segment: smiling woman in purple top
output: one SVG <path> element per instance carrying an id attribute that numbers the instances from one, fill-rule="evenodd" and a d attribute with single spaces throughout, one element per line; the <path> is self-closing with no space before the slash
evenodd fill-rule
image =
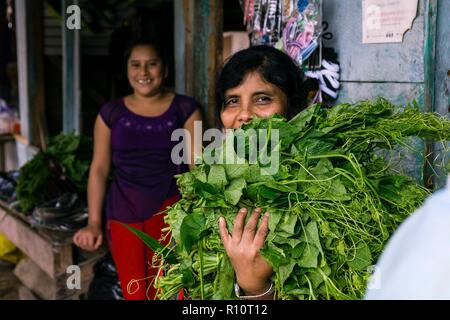
<path id="1" fill-rule="evenodd" d="M 121 99 L 109 102 L 102 107 L 96 120 L 94 131 L 94 154 L 90 169 L 88 191 L 89 224 L 74 235 L 74 243 L 84 249 L 91 251 L 97 250 L 103 242 L 102 223 L 102 209 L 105 208 L 107 221 L 107 240 L 115 262 L 125 299 L 153 299 L 155 294 L 154 288 L 149 285 L 157 270 L 150 267 L 153 254 L 139 239 L 119 223 L 124 223 L 141 230 L 158 239 L 163 235 L 161 229 L 164 228 L 163 214 L 156 214 L 180 199 L 174 175 L 188 170 L 187 165 L 175 165 L 171 160 L 171 151 L 176 142 L 171 141 L 172 132 L 179 128 L 188 129 L 193 137 L 194 121 L 201 120 L 199 105 L 194 99 L 164 89 L 163 82 L 168 73 L 168 68 L 163 50 L 157 43 L 143 42 L 136 42 L 128 49 L 126 57 L 129 82 L 133 90 L 132 94 Z M 108 191 L 106 187 L 111 163 L 116 171 Z"/>

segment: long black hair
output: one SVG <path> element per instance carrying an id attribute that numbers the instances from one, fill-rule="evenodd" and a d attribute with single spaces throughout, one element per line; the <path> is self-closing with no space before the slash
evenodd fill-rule
<path id="1" fill-rule="evenodd" d="M 224 103 L 225 92 L 230 89 L 240 85 L 247 74 L 254 71 L 258 72 L 264 80 L 278 87 L 286 96 L 288 101 L 286 115 L 288 119 L 306 107 L 306 91 L 303 85 L 304 79 L 303 73 L 299 66 L 286 54 L 279 50 L 269 46 L 263 45 L 258 45 L 242 50 L 236 53 L 229 58 L 222 70 L 218 78 L 216 85 L 216 106 L 217 116 L 220 117 Z"/>

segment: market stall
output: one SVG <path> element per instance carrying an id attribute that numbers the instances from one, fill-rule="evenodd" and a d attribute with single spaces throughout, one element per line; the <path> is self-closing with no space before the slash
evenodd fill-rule
<path id="1" fill-rule="evenodd" d="M 0 200 L 0 232 L 16 245 L 26 257 L 17 264 L 14 273 L 21 282 L 23 287 L 19 290 L 21 298 L 28 299 L 32 297 L 36 299 L 54 300 L 67 299 L 78 299 L 86 294 L 94 275 L 94 266 L 105 254 L 106 250 L 104 249 L 92 254 L 82 251 L 74 246 L 72 240 L 72 233 L 57 232 L 49 230 L 37 229 L 32 226 L 24 215 L 10 207 L 8 203 Z M 72 288 L 68 285 L 68 280 L 73 275 L 70 266 L 79 266 L 80 286 Z"/>
<path id="2" fill-rule="evenodd" d="M 288 54 L 305 74 L 309 109 L 290 122 L 275 118 L 251 124 L 247 129 L 276 128 L 282 130 L 284 159 L 281 172 L 268 178 L 254 173 L 247 164 L 236 167 L 204 165 L 181 179 L 180 186 L 185 198 L 168 213 L 174 238 L 181 245 L 176 261 L 162 267 L 168 274 L 158 285 L 166 290 L 160 297 L 170 299 L 183 288 L 195 299 L 234 299 L 238 294 L 232 289 L 234 273 L 219 240 L 217 221 L 225 208 L 237 212 L 239 206 L 264 205 L 274 211 L 269 243 L 263 252 L 275 269 L 274 285 L 283 299 L 333 299 L 362 298 L 372 265 L 395 228 L 434 190 L 442 187 L 448 171 L 449 146 L 447 117 L 449 110 L 450 70 L 448 22 L 440 13 L 450 11 L 450 1 L 422 0 L 412 1 L 235 0 L 242 8 L 242 21 L 251 45 L 269 45 Z M 26 257 L 15 266 L 14 273 L 21 283 L 21 299 L 84 299 L 95 279 L 95 266 L 107 256 L 106 244 L 98 251 L 90 253 L 75 246 L 72 237 L 87 221 L 86 196 L 87 177 L 92 154 L 92 140 L 80 135 L 61 135 L 48 141 L 45 128 L 44 67 L 42 16 L 44 1 L 17 0 L 15 4 L 19 81 L 21 137 L 17 128 L 0 136 L 0 144 L 16 141 L 20 167 L 20 178 L 11 172 L 0 172 L 0 230 Z M 218 126 L 215 107 L 215 82 L 222 63 L 222 30 L 226 1 L 217 0 L 173 1 L 175 91 L 195 97 L 201 103 L 208 126 Z M 82 120 L 80 82 L 80 31 L 64 29 L 59 38 L 63 61 L 63 131 L 79 133 Z M 173 252 L 160 251 L 160 259 L 174 259 Z M 8 162 L 0 145 L 0 169 Z M 79 269 L 79 287 L 70 285 Z M 7 111 L 0 115 L 7 115 L 17 124 L 17 115 Z M 69 208 L 54 215 L 61 203 Z M 323 216 L 333 208 L 338 217 Z M 97 102 L 107 98 L 90 92 Z M 120 298 L 116 291 L 108 289 L 113 298 Z M 79 2 L 64 0 L 62 7 Z M 34 28 L 39 31 L 37 37 L 29 37 Z M 295 214 L 281 214 L 291 208 Z M 119 291 L 115 274 L 112 281 Z M 63 11 L 62 19 L 68 19 L 68 13 Z M 234 216 L 227 216 L 229 227 Z"/>

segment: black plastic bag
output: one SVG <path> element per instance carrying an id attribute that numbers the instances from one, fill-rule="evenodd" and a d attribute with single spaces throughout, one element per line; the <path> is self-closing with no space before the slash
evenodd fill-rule
<path id="1" fill-rule="evenodd" d="M 16 200 L 16 195 L 15 191 L 17 184 L 17 180 L 19 176 L 19 171 L 12 171 L 8 172 L 0 172 L 0 199 L 8 203 L 10 203 Z"/>
<path id="2" fill-rule="evenodd" d="M 111 255 L 108 254 L 98 262 L 94 267 L 94 277 L 89 287 L 87 295 L 87 300 L 124 300 L 122 292 L 115 265 Z"/>
<path id="3" fill-rule="evenodd" d="M 35 208 L 32 214 L 28 219 L 33 226 L 47 229 L 55 231 L 74 232 L 87 224 L 88 216 L 86 205 L 77 193 L 64 193 L 64 194 Z"/>

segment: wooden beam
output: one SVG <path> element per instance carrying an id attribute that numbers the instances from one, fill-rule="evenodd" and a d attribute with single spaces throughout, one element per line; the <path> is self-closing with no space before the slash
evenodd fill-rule
<path id="1" fill-rule="evenodd" d="M 44 69 L 43 28 L 43 0 L 36 0 L 32 1 L 22 0 L 15 0 L 15 7 L 16 28 L 17 48 L 17 56 L 19 91 L 19 107 L 21 122 L 21 131 L 23 136 L 33 145 L 45 149 L 46 145 L 47 133 L 45 114 Z"/>
<path id="2" fill-rule="evenodd" d="M 425 33 L 424 56 L 424 112 L 435 112 L 435 83 L 436 61 L 436 46 L 437 6 L 437 0 L 426 0 L 425 5 L 425 12 L 424 16 L 425 22 Z M 424 185 L 430 188 L 433 188 L 434 172 L 433 166 L 434 152 L 434 148 L 432 139 L 425 142 L 424 177 Z"/>
<path id="3" fill-rule="evenodd" d="M 53 279 L 61 274 L 65 273 L 68 266 L 73 264 L 72 249 L 72 244 L 60 245 L 55 245 L 32 228 L 28 224 L 9 212 L 5 208 L 0 208 L 0 231 L 24 253 L 30 258 L 45 272 Z"/>
<path id="4" fill-rule="evenodd" d="M 194 95 L 202 104 L 205 108 L 206 123 L 212 127 L 217 125 L 215 115 L 215 84 L 218 73 L 222 65 L 223 18 L 223 7 L 222 0 L 202 0 L 200 1 L 195 1 L 195 29 L 193 46 L 194 48 L 194 57 L 195 71 L 193 85 L 194 83 Z"/>
<path id="5" fill-rule="evenodd" d="M 223 17 L 223 0 L 185 0 L 174 2 L 175 18 L 175 30 L 176 90 L 180 92 L 194 97 L 202 105 L 207 125 L 212 126 L 216 126 L 215 107 L 215 84 L 217 76 L 222 66 Z"/>
<path id="6" fill-rule="evenodd" d="M 437 24 L 436 57 L 435 98 L 435 111 L 444 116 L 450 116 L 450 37 L 450 21 L 448 18 L 448 12 L 450 12 L 450 1 L 438 1 Z M 436 155 L 435 167 L 434 167 L 438 175 L 433 181 L 435 189 L 443 188 L 446 185 L 448 172 L 444 166 L 450 161 L 450 142 L 445 143 L 439 142 L 434 143 L 434 151 Z"/>
<path id="7" fill-rule="evenodd" d="M 63 55 L 63 76 L 62 80 L 63 86 L 63 132 L 68 133 L 75 132 L 80 134 L 81 128 L 80 122 L 81 104 L 80 71 L 81 66 L 80 61 L 80 30 L 67 28 L 66 23 L 69 17 L 66 9 L 71 5 L 78 5 L 78 0 L 61 0 L 62 2 L 63 19 L 62 28 L 63 45 L 62 49 Z"/>
<path id="8" fill-rule="evenodd" d="M 191 61 L 190 57 L 189 44 L 192 40 L 192 31 L 190 27 L 190 22 L 194 19 L 190 16 L 193 14 L 193 6 L 190 1 L 174 1 L 174 16 L 175 18 L 174 25 L 175 71 L 175 89 L 177 93 L 192 95 L 192 90 L 186 80 L 191 71 L 192 63 L 188 64 L 187 61 Z"/>
<path id="9" fill-rule="evenodd" d="M 94 255 L 89 259 L 77 264 L 80 268 L 80 289 L 69 289 L 67 286 L 67 281 L 70 275 L 71 274 L 64 273 L 53 279 L 46 274 L 37 264 L 30 259 L 26 258 L 20 261 L 15 268 L 14 273 L 19 280 L 29 289 L 33 292 L 37 294 L 39 298 L 47 300 L 57 300 L 78 299 L 80 295 L 87 293 L 95 274 L 94 269 L 96 263 L 105 255 L 105 251 L 101 250 Z"/>

